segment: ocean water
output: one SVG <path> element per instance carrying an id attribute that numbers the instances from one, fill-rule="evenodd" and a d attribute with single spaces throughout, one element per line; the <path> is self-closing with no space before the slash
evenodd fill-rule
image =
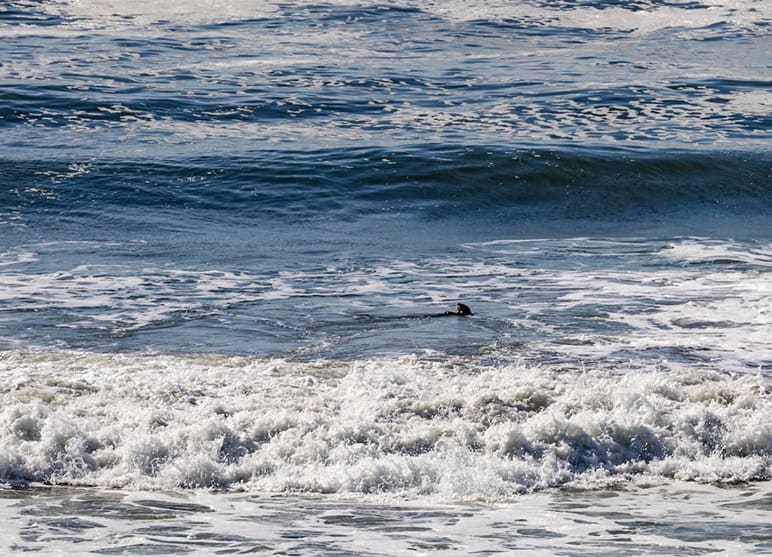
<path id="1" fill-rule="evenodd" d="M 360 2 L 13 0 L 0 3 L 0 508 L 2 553 L 141 555 L 239 553 L 298 555 L 760 555 L 772 553 L 772 3 L 765 0 L 685 0 Z M 459 301 L 473 308 L 470 317 L 445 316 Z"/>

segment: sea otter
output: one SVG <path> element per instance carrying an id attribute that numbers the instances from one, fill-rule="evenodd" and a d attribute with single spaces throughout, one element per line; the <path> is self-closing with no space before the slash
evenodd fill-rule
<path id="1" fill-rule="evenodd" d="M 358 318 L 362 319 L 366 319 L 370 321 L 384 321 L 410 319 L 418 319 L 435 318 L 453 316 L 464 317 L 474 315 L 469 306 L 462 303 L 457 303 L 456 306 L 455 311 L 446 311 L 442 313 L 428 314 L 417 314 L 399 315 L 385 316 L 359 315 Z"/>
<path id="2" fill-rule="evenodd" d="M 457 303 L 455 312 L 451 312 L 449 311 L 444 313 L 443 315 L 448 316 L 466 316 L 473 315 L 473 313 L 469 307 L 465 304 L 461 303 Z"/>

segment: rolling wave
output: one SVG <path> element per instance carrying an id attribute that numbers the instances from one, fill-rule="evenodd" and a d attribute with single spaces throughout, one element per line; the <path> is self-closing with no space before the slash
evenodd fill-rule
<path id="1" fill-rule="evenodd" d="M 509 150 L 498 148 L 454 148 L 434 146 L 394 152 L 380 149 L 334 150 L 307 152 L 264 151 L 247 158 L 202 157 L 183 161 L 100 161 L 73 163 L 50 161 L 2 161 L 0 202 L 3 208 L 33 216 L 71 209 L 84 214 L 139 208 L 188 209 L 194 211 L 224 211 L 240 216 L 355 219 L 366 215 L 387 213 L 412 214 L 430 219 L 515 214 L 524 219 L 626 219 L 648 213 L 670 214 L 695 210 L 731 214 L 758 214 L 769 210 L 772 184 L 772 160 L 768 153 L 694 152 L 658 152 L 607 150 Z"/>

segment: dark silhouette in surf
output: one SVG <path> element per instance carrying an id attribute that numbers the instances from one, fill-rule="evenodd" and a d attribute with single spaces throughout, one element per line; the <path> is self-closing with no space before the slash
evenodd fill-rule
<path id="1" fill-rule="evenodd" d="M 456 310 L 453 312 L 447 311 L 442 314 L 444 316 L 466 316 L 473 315 L 473 313 L 469 307 L 465 304 L 461 303 L 456 303 Z"/>
<path id="2" fill-rule="evenodd" d="M 373 321 L 386 321 L 412 319 L 421 319 L 445 317 L 465 317 L 475 315 L 467 304 L 457 303 L 454 311 L 446 311 L 442 313 L 428 314 L 397 315 L 395 316 L 383 316 L 361 315 L 357 317 Z"/>

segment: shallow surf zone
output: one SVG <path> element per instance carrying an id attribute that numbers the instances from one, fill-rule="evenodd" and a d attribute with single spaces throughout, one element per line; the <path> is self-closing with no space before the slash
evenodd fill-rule
<path id="1" fill-rule="evenodd" d="M 596 489 L 669 479 L 730 484 L 772 478 L 772 382 L 762 374 L 734 375 L 685 369 L 665 372 L 652 368 L 586 371 L 520 362 L 495 363 L 495 357 L 452 357 L 436 354 L 349 362 L 335 361 L 300 362 L 257 357 L 195 356 L 143 354 L 102 354 L 74 351 L 8 351 L 0 353 L 0 436 L 0 480 L 16 487 L 31 483 L 153 490 L 212 488 L 255 493 L 312 493 L 383 499 L 404 498 L 436 502 L 509 501 L 520 494 L 554 487 Z"/>
<path id="2" fill-rule="evenodd" d="M 503 551 L 529 556 L 578 555 L 647 555 L 688 556 L 719 553 L 729 555 L 767 555 L 772 547 L 768 518 L 772 503 L 772 492 L 767 482 L 727 488 L 673 482 L 613 490 L 557 490 L 523 495 L 505 504 L 430 505 L 422 502 L 376 502 L 341 500 L 335 497 L 209 493 L 205 491 L 172 494 L 75 488 L 0 489 L 0 514 L 6 529 L 0 545 L 8 553 L 35 551 L 39 555 L 156 555 L 269 554 L 307 556 L 376 555 L 500 555 Z"/>

